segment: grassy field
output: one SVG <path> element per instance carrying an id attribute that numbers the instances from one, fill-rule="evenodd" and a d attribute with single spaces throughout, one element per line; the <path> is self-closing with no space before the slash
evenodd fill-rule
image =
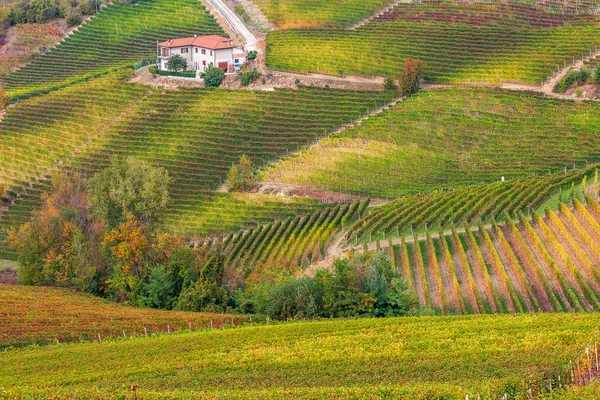
<path id="1" fill-rule="evenodd" d="M 450 88 L 425 91 L 364 122 L 358 127 L 349 129 L 275 165 L 263 174 L 263 179 L 317 186 L 323 188 L 367 195 L 392 197 L 454 187 L 467 184 L 499 181 L 501 177 L 514 178 L 583 167 L 587 164 L 600 161 L 600 154 L 596 139 L 599 106 L 593 102 L 574 102 L 549 99 L 534 95 L 490 89 L 472 88 Z"/>
<path id="2" fill-rule="evenodd" d="M 595 49 L 600 43 L 600 27 L 598 18 L 592 15 L 575 15 L 550 13 L 536 6 L 494 3 L 478 4 L 466 4 L 455 2 L 426 2 L 420 3 L 401 4 L 386 14 L 354 30 L 317 28 L 280 30 L 270 33 L 267 39 L 267 64 L 270 68 L 299 72 L 319 72 L 333 75 L 352 74 L 367 76 L 385 76 L 399 74 L 404 61 L 410 57 L 426 62 L 425 77 L 427 81 L 445 83 L 465 83 L 476 82 L 497 84 L 500 80 L 535 84 L 539 84 L 560 66 Z"/>
<path id="3" fill-rule="evenodd" d="M 467 394 L 472 398 L 479 394 L 485 398 L 500 398 L 505 393 L 512 393 L 539 385 L 541 380 L 555 379 L 571 359 L 578 355 L 600 327 L 598 314 L 540 314 L 513 316 L 432 317 L 391 319 L 342 320 L 250 327 L 220 331 L 206 331 L 133 340 L 56 346 L 12 351 L 0 358 L 0 397 L 9 398 L 20 396 L 43 397 L 51 394 L 59 398 L 132 398 L 131 385 L 137 385 L 138 398 L 214 398 L 243 399 L 292 398 L 299 399 L 358 398 L 464 399 Z"/>
<path id="4" fill-rule="evenodd" d="M 142 58 L 153 59 L 156 54 L 156 42 L 181 37 L 188 37 L 194 35 L 224 34 L 220 26 L 197 0 L 142 0 L 134 3 L 126 2 L 115 2 L 88 21 L 75 32 L 45 54 L 18 71 L 3 78 L 8 93 L 14 98 L 26 97 L 35 94 L 41 93 L 104 74 L 115 69 L 131 65 Z"/>
<path id="5" fill-rule="evenodd" d="M 359 20 L 373 15 L 376 10 L 391 2 L 388 0 L 345 0 L 333 2 L 326 0 L 307 0 L 303 1 L 293 0 L 256 0 L 257 4 L 269 20 L 277 25 L 282 29 L 323 26 L 334 27 L 345 26 L 353 23 Z"/>
<path id="6" fill-rule="evenodd" d="M 212 323 L 214 327 L 231 326 L 232 317 L 235 325 L 249 321 L 249 316 L 167 311 L 124 306 L 89 295 L 79 294 L 66 289 L 9 285 L 0 285 L 0 316 L 2 320 L 2 328 L 0 332 L 0 348 L 12 346 L 20 346 L 38 343 L 84 341 L 91 340 L 106 339 L 110 337 L 137 336 L 148 334 L 165 333 L 183 330 L 205 328 Z"/>

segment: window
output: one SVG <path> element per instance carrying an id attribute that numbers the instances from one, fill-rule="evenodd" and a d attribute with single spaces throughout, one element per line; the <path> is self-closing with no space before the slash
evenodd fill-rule
<path id="1" fill-rule="evenodd" d="M 234 63 L 237 64 L 239 64 L 239 59 L 234 59 Z"/>
<path id="2" fill-rule="evenodd" d="M 201 53 L 202 55 L 206 55 L 206 50 L 204 49 L 202 49 Z"/>
<path id="3" fill-rule="evenodd" d="M 181 48 L 181 54 L 185 54 L 189 52 L 189 49 L 187 48 Z"/>
<path id="4" fill-rule="evenodd" d="M 169 55 L 169 49 L 167 48 L 163 48 L 162 51 L 162 56 L 164 57 L 168 57 Z"/>
<path id="5" fill-rule="evenodd" d="M 196 48 L 195 51 L 196 55 L 198 52 L 198 48 Z"/>
<path id="6" fill-rule="evenodd" d="M 210 52 L 210 56 L 213 56 L 213 52 L 212 49 Z"/>

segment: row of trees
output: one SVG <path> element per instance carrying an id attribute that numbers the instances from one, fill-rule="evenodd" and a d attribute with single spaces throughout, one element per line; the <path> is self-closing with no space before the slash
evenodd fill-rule
<path id="1" fill-rule="evenodd" d="M 136 158 L 116 158 L 107 169 L 87 179 L 79 173 L 61 173 L 52 177 L 52 191 L 43 196 L 43 205 L 28 222 L 9 231 L 9 240 L 20 261 L 20 282 L 24 284 L 68 287 L 125 303 L 146 307 L 195 311 L 261 313 L 276 319 L 330 317 L 407 315 L 418 311 L 414 295 L 383 253 L 336 261 L 334 271 L 319 270 L 314 277 L 290 278 L 275 265 L 265 267 L 268 273 L 253 272 L 249 269 L 228 265 L 226 256 L 220 244 L 192 246 L 189 240 L 159 230 L 162 214 L 169 201 L 170 178 L 166 170 L 154 167 Z M 254 175 L 252 162 L 243 156 L 239 163 L 233 166 L 230 175 L 230 190 L 246 190 L 252 187 Z"/>
<path id="2" fill-rule="evenodd" d="M 22 0 L 12 5 L 0 9 L 0 26 L 5 26 L 14 25 L 20 23 L 43 23 L 56 18 L 67 18 L 69 25 L 74 26 L 81 22 L 81 15 L 91 15 L 98 11 L 102 2 L 101 0 Z"/>

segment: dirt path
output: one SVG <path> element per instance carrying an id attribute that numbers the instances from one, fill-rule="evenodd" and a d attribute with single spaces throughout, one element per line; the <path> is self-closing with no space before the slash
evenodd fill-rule
<path id="1" fill-rule="evenodd" d="M 293 196 L 318 199 L 322 203 L 337 203 L 365 199 L 368 197 L 348 193 L 340 191 L 329 190 L 311 186 L 271 181 L 262 181 L 258 183 L 259 187 L 256 193 L 263 194 L 269 194 L 283 196 Z M 377 198 L 371 198 L 371 205 L 378 205 L 387 203 L 389 199 Z"/>
<path id="2" fill-rule="evenodd" d="M 222 0 L 202 0 L 203 2 L 210 10 L 219 14 L 221 21 L 225 21 L 231 32 L 242 39 L 246 50 L 249 51 L 254 50 L 258 50 L 258 40 L 254 34 L 250 31 L 235 12 Z M 225 25 L 222 22 L 221 25 Z"/>

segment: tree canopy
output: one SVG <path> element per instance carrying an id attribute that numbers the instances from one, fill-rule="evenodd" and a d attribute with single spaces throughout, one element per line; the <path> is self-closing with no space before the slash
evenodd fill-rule
<path id="1" fill-rule="evenodd" d="M 188 65 L 187 60 L 180 56 L 180 55 L 174 54 L 176 55 L 171 56 L 168 61 L 167 60 L 166 66 L 169 71 L 177 72 L 186 69 Z"/>

